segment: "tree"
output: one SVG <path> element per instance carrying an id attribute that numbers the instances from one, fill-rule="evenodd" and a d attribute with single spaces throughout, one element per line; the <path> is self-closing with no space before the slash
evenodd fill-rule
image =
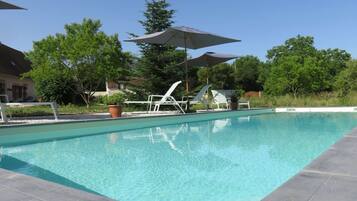
<path id="1" fill-rule="evenodd" d="M 334 86 L 337 91 L 339 96 L 342 97 L 346 96 L 353 91 L 357 91 L 357 60 L 354 60 L 347 62 L 347 68 L 341 71 L 337 77 L 336 81 Z"/>
<path id="2" fill-rule="evenodd" d="M 335 49 L 328 49 L 324 50 L 320 50 L 318 55 L 320 63 L 319 65 L 324 69 L 325 76 L 324 79 L 325 84 L 323 88 L 320 90 L 325 91 L 332 91 L 337 75 L 347 67 L 346 63 L 350 60 L 351 60 L 351 55 L 347 52 L 345 50 Z"/>
<path id="3" fill-rule="evenodd" d="M 213 84 L 212 85 L 213 88 L 222 89 L 235 89 L 235 84 L 234 69 L 231 65 L 226 63 L 222 63 L 211 67 L 200 68 L 197 73 L 199 82 L 202 84 L 206 84 L 207 80 L 207 75 L 209 78 L 209 84 Z"/>
<path id="4" fill-rule="evenodd" d="M 271 48 L 273 49 L 268 50 L 267 55 L 268 60 L 275 62 L 279 61 L 279 59 L 288 56 L 299 56 L 300 58 L 301 59 L 308 56 L 313 57 L 317 55 L 317 50 L 314 46 L 314 38 L 310 36 L 304 36 L 298 35 L 297 37 L 291 38 L 285 41 L 286 42 L 282 45 Z"/>
<path id="5" fill-rule="evenodd" d="M 137 72 L 138 72 L 138 76 L 146 78 L 145 85 L 143 86 L 148 92 L 160 94 L 164 93 L 171 84 L 184 78 L 184 69 L 177 64 L 183 61 L 185 55 L 183 51 L 179 51 L 174 47 L 166 45 L 140 44 L 139 46 L 141 50 L 142 56 L 139 60 Z M 144 14 L 145 19 L 138 22 L 145 28 L 145 34 L 149 34 L 155 32 L 162 31 L 174 24 L 172 19 L 175 12 L 174 10 L 169 9 L 169 3 L 165 0 L 146 1 L 146 10 Z"/>
<path id="6" fill-rule="evenodd" d="M 345 51 L 337 49 L 317 50 L 314 46 L 314 41 L 313 37 L 307 36 L 299 36 L 289 39 L 282 45 L 275 47 L 268 51 L 267 55 L 269 68 L 269 74 L 265 81 L 264 88 L 267 93 L 275 95 L 283 95 L 287 93 L 291 93 L 295 96 L 303 94 L 316 93 L 324 91 L 331 91 L 334 84 L 335 76 L 346 67 L 345 62 L 350 59 L 350 55 Z"/>
<path id="7" fill-rule="evenodd" d="M 264 66 L 264 64 L 257 57 L 247 55 L 249 56 L 244 56 L 237 59 L 234 61 L 233 66 L 235 69 L 235 78 L 238 85 L 245 91 L 258 91 L 262 89 L 262 85 L 259 81 L 259 76 L 261 71 L 262 73 Z"/>
<path id="8" fill-rule="evenodd" d="M 52 69 L 57 69 L 63 80 L 57 85 L 64 86 L 69 81 L 73 82 L 74 86 L 70 89 L 76 94 L 80 95 L 84 102 L 89 107 L 91 98 L 100 85 L 107 80 L 116 80 L 128 75 L 128 65 L 130 58 L 128 54 L 123 52 L 117 34 L 109 36 L 100 30 L 101 24 L 99 20 L 84 19 L 80 24 L 76 23 L 65 25 L 65 34 L 57 34 L 53 36 L 49 36 L 39 41 L 34 42 L 33 49 L 27 55 L 33 65 L 33 70 L 26 75 L 34 79 L 35 85 L 40 86 L 43 80 L 48 80 Z"/>

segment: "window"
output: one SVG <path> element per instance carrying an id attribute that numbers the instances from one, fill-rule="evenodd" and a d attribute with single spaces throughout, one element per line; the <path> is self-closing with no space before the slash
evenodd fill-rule
<path id="1" fill-rule="evenodd" d="M 8 101 L 6 97 L 7 97 L 6 94 L 6 87 L 5 82 L 4 80 L 0 80 L 0 103 L 2 102 L 6 102 Z"/>
<path id="2" fill-rule="evenodd" d="M 25 86 L 13 85 L 12 88 L 12 99 L 15 101 L 22 101 L 26 98 L 27 94 L 26 89 L 27 91 L 27 87 Z"/>
<path id="3" fill-rule="evenodd" d="M 0 80 L 0 94 L 6 94 L 6 88 L 5 81 L 4 80 Z"/>

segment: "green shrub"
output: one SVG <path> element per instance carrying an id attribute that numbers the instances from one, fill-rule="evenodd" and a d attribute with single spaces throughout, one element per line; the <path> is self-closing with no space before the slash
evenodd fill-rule
<path id="1" fill-rule="evenodd" d="M 357 89 L 357 60 L 354 60 L 347 63 L 347 68 L 342 71 L 337 77 L 335 84 L 335 88 L 338 93 L 338 96 L 341 97 L 345 97 L 351 93 L 352 91 L 356 91 Z"/>
<path id="2" fill-rule="evenodd" d="M 75 88 L 73 80 L 67 76 L 66 77 L 66 72 L 61 70 L 57 68 L 53 68 L 46 66 L 41 68 L 34 68 L 29 72 L 23 75 L 26 77 L 30 77 L 34 82 L 37 95 L 39 97 L 44 101 L 54 101 L 60 104 L 66 104 L 72 102 L 73 98 L 75 94 L 73 89 Z"/>
<path id="3" fill-rule="evenodd" d="M 110 96 L 107 96 L 106 100 L 106 104 L 109 105 L 123 105 L 126 98 L 126 95 L 123 93 L 116 93 Z"/>

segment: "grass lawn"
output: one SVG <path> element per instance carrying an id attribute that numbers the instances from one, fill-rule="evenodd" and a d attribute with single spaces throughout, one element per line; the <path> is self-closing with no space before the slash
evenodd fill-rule
<path id="1" fill-rule="evenodd" d="M 290 95 L 270 97 L 268 96 L 264 96 L 261 98 L 249 98 L 252 107 L 268 107 L 272 108 L 277 107 L 323 107 L 346 106 L 357 106 L 357 92 L 354 93 L 344 98 L 339 97 L 335 94 L 331 93 L 322 93 L 324 94 L 306 96 L 296 97 L 296 98 Z"/>

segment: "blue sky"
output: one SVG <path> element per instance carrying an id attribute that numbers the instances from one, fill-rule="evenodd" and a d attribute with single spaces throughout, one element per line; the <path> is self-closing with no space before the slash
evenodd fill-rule
<path id="1" fill-rule="evenodd" d="M 241 55 L 253 54 L 265 60 L 266 51 L 272 47 L 281 44 L 288 38 L 299 34 L 315 36 L 315 43 L 318 48 L 339 48 L 344 49 L 351 53 L 353 57 L 357 57 L 357 1 L 351 0 L 246 0 L 221 0 L 217 1 L 211 0 L 169 0 L 173 9 L 177 10 L 174 20 L 176 25 L 184 25 L 225 36 L 241 39 L 242 43 L 235 43 L 189 51 L 190 55 L 197 56 L 207 51 L 211 51 Z M 48 35 L 63 31 L 64 24 L 81 21 L 84 17 L 102 20 L 102 29 L 108 34 L 118 33 L 121 41 L 128 38 L 128 32 L 142 34 L 143 30 L 137 20 L 144 18 L 142 13 L 145 9 L 145 0 L 140 0 L 5 0 L 9 2 L 26 8 L 29 10 L 0 10 L 0 38 L 1 42 L 22 51 L 29 51 L 32 47 L 32 43 Z M 123 49 L 138 54 L 138 48 L 133 44 L 122 41 Z"/>

